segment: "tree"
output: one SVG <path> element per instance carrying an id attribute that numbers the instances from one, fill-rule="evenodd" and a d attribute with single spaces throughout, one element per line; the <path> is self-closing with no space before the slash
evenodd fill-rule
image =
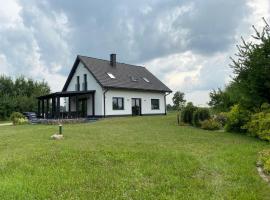
<path id="1" fill-rule="evenodd" d="M 230 100 L 230 95 L 228 91 L 229 90 L 222 91 L 219 87 L 218 90 L 214 90 L 209 94 L 210 98 L 210 102 L 209 100 L 208 105 L 212 107 L 215 111 L 220 112 L 225 112 L 229 111 L 230 108 L 233 104 L 231 98 Z"/>
<path id="2" fill-rule="evenodd" d="M 197 107 L 193 105 L 193 103 L 192 102 L 188 102 L 186 106 L 182 109 L 181 114 L 181 121 L 185 123 L 192 124 L 193 120 L 193 114 L 197 109 Z"/>
<path id="3" fill-rule="evenodd" d="M 237 46 L 238 51 L 235 55 L 235 58 L 231 58 L 232 62 L 231 67 L 233 70 L 234 75 L 232 81 L 223 91 L 219 89 L 216 92 L 215 90 L 210 93 L 210 99 L 209 105 L 216 109 L 220 111 L 227 111 L 232 105 L 239 104 L 243 109 L 254 110 L 258 109 L 263 103 L 270 103 L 270 34 L 270 27 L 267 22 L 263 19 L 266 25 L 260 33 L 253 25 L 255 31 L 255 35 L 253 35 L 254 41 L 247 42 L 242 37 L 242 44 Z"/>
<path id="4" fill-rule="evenodd" d="M 242 106 L 248 109 L 252 109 L 260 107 L 261 104 L 265 102 L 270 102 L 270 38 L 270 27 L 264 19 L 265 25 L 261 33 L 253 26 L 255 31 L 255 35 L 251 36 L 255 39 L 255 42 L 247 42 L 242 38 L 242 45 L 237 45 L 238 51 L 236 55 L 236 59 L 231 58 L 232 62 L 231 66 L 235 75 L 233 81 L 238 93 L 236 101 Z"/>
<path id="5" fill-rule="evenodd" d="M 9 117 L 11 113 L 15 111 L 20 112 L 30 111 L 37 112 L 37 101 L 36 97 L 47 94 L 51 91 L 47 83 L 43 81 L 42 82 L 38 82 L 31 79 L 28 79 L 22 76 L 17 78 L 13 81 L 10 77 L 4 76 L 0 76 L 0 119 L 4 119 Z"/>
<path id="6" fill-rule="evenodd" d="M 179 91 L 178 91 L 174 94 L 173 98 L 172 98 L 175 109 L 180 110 L 185 106 L 186 100 L 184 98 L 185 94 Z"/>

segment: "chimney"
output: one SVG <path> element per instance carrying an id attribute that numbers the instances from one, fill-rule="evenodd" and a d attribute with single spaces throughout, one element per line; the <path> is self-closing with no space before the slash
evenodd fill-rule
<path id="1" fill-rule="evenodd" d="M 110 54 L 110 63 L 112 67 L 116 67 L 116 54 Z"/>

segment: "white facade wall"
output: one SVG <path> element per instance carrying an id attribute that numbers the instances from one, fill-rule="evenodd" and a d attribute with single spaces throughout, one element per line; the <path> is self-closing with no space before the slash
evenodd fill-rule
<path id="1" fill-rule="evenodd" d="M 141 98 L 141 115 L 148 114 L 165 114 L 165 103 L 166 103 L 164 99 L 165 93 L 161 92 L 136 91 L 132 90 L 125 90 L 109 89 L 105 94 L 105 111 L 106 116 L 121 115 L 132 115 L 132 98 Z M 95 116 L 104 116 L 104 106 L 103 95 L 104 91 L 103 89 L 92 75 L 84 65 L 80 62 L 67 88 L 67 91 L 75 91 L 75 86 L 77 82 L 77 76 L 80 76 L 80 86 L 82 90 L 82 85 L 84 81 L 84 74 L 87 74 L 87 85 L 88 90 L 95 90 Z M 113 97 L 124 97 L 124 110 L 113 110 L 112 101 Z M 159 99 L 160 105 L 159 110 L 151 110 L 151 99 Z M 91 116 L 93 112 L 92 109 L 92 98 L 90 94 L 87 103 L 87 115 Z M 75 98 L 71 98 L 71 112 L 76 110 Z M 66 98 L 66 109 L 68 112 L 68 98 Z"/>
<path id="2" fill-rule="evenodd" d="M 132 113 L 132 98 L 141 98 L 141 113 L 142 115 L 147 114 L 164 114 L 165 112 L 165 104 L 164 97 L 165 93 L 157 93 L 145 91 L 137 91 L 117 90 L 113 89 L 115 90 L 108 90 L 105 95 L 105 101 L 106 101 L 105 105 L 105 109 L 106 115 L 131 115 Z M 124 110 L 113 110 L 112 103 L 113 96 L 114 97 L 123 97 L 124 99 Z M 152 110 L 151 107 L 151 99 L 159 99 L 160 105 L 160 109 L 158 110 Z"/>
<path id="3" fill-rule="evenodd" d="M 75 91 L 75 86 L 77 82 L 77 76 L 80 76 L 80 87 L 82 90 L 82 85 L 84 81 L 84 74 L 87 74 L 87 89 L 90 90 L 96 90 L 95 95 L 95 115 L 103 115 L 103 90 L 102 88 L 86 67 L 80 62 L 68 86 L 67 91 Z M 87 115 L 92 115 L 92 101 L 91 96 L 90 96 L 87 102 Z M 75 110 L 75 101 L 71 100 L 71 111 Z M 68 107 L 68 97 L 66 100 L 66 107 Z"/>

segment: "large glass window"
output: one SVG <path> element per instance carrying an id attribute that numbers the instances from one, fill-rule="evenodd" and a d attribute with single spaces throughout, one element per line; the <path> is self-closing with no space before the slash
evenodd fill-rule
<path id="1" fill-rule="evenodd" d="M 87 87 L 87 74 L 84 74 L 84 79 L 83 88 L 86 92 L 88 88 Z"/>
<path id="2" fill-rule="evenodd" d="M 113 110 L 124 110 L 124 98 L 120 97 L 113 97 L 113 101 L 112 106 L 113 106 Z"/>
<path id="3" fill-rule="evenodd" d="M 151 109 L 154 110 L 159 110 L 160 108 L 160 103 L 159 99 L 151 99 Z"/>
<path id="4" fill-rule="evenodd" d="M 80 76 L 77 76 L 77 84 L 75 85 L 76 91 L 80 91 Z"/>

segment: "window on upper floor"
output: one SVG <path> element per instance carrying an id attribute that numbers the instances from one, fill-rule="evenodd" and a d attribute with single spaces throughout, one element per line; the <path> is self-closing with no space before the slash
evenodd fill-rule
<path id="1" fill-rule="evenodd" d="M 88 90 L 87 83 L 87 74 L 84 74 L 84 81 L 83 86 L 83 90 L 86 91 Z"/>
<path id="2" fill-rule="evenodd" d="M 77 81 L 75 85 L 75 89 L 76 91 L 80 91 L 80 76 L 77 76 Z"/>
<path id="3" fill-rule="evenodd" d="M 133 82 L 137 82 L 138 80 L 136 77 L 132 76 L 130 76 L 131 81 Z"/>
<path id="4" fill-rule="evenodd" d="M 160 100 L 158 99 L 151 99 L 151 109 L 154 110 L 159 110 L 160 108 Z"/>
<path id="5" fill-rule="evenodd" d="M 115 79 L 116 77 L 111 73 L 107 72 L 107 74 L 111 79 Z"/>
<path id="6" fill-rule="evenodd" d="M 112 104 L 113 110 L 124 110 L 124 98 L 122 97 L 113 97 L 112 101 L 113 99 Z"/>
<path id="7" fill-rule="evenodd" d="M 148 79 L 145 77 L 143 77 L 143 80 L 148 83 L 150 83 L 149 79 Z"/>

